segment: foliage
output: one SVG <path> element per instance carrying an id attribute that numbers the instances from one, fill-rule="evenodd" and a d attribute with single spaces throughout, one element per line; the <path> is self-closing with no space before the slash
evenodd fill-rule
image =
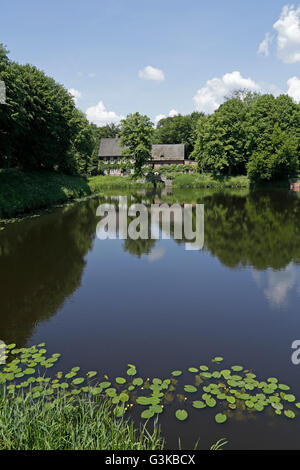
<path id="1" fill-rule="evenodd" d="M 113 438 L 118 439 L 116 419 L 121 418 L 120 428 L 128 435 L 128 423 L 124 424 L 123 417 L 131 411 L 133 407 L 138 408 L 142 420 L 148 420 L 161 414 L 174 402 L 175 408 L 174 415 L 180 421 L 185 421 L 191 416 L 187 406 L 191 395 L 192 409 L 201 410 L 211 407 L 216 424 L 225 424 L 229 418 L 234 419 L 235 415 L 246 419 L 256 412 L 262 413 L 266 410 L 273 415 L 282 415 L 289 419 L 294 419 L 299 413 L 300 406 L 288 385 L 282 383 L 274 376 L 261 381 L 253 372 L 239 365 L 224 368 L 216 358 L 212 360 L 213 366 L 188 367 L 188 373 L 192 374 L 189 379 L 194 381 L 194 385 L 184 385 L 185 373 L 181 384 L 177 370 L 176 377 L 145 379 L 138 376 L 137 366 L 130 364 L 124 377 L 113 378 L 105 375 L 101 381 L 95 378 L 97 371 L 83 373 L 77 365 L 67 372 L 58 371 L 54 376 L 40 373 L 42 369 L 51 369 L 62 355 L 55 353 L 49 356 L 43 342 L 38 345 L 27 348 L 17 348 L 16 344 L 0 345 L 1 358 L 7 361 L 0 368 L 0 415 L 1 421 L 0 442 L 3 448 L 10 448 L 12 441 L 16 448 L 41 448 L 47 439 L 50 448 L 55 444 L 60 448 L 88 447 L 105 448 L 112 445 Z M 161 442 L 156 429 L 153 436 L 144 436 L 139 442 L 148 445 L 160 446 Z M 112 436 L 105 438 L 107 426 L 112 430 Z M 70 433 L 70 421 L 74 423 L 76 432 Z M 108 400 L 112 407 L 105 406 Z M 176 405 L 175 396 L 180 406 Z M 20 430 L 19 422 L 23 423 Z"/>
<path id="2" fill-rule="evenodd" d="M 263 95 L 242 91 L 237 91 L 207 119 L 198 125 L 197 138 L 192 156 L 197 159 L 200 170 L 211 171 L 216 174 L 247 174 L 252 181 L 272 181 L 293 176 L 297 173 L 300 144 L 300 105 L 295 103 L 288 95 L 282 95 L 276 98 L 272 95 Z"/>
<path id="3" fill-rule="evenodd" d="M 71 176 L 52 172 L 42 171 L 29 171 L 23 172 L 17 169 L 11 169 L 9 170 L 0 170 L 0 219 L 13 217 L 19 214 L 50 207 L 56 204 L 60 204 L 76 198 L 80 198 L 91 194 L 91 190 L 88 184 L 84 179 L 77 176 Z"/>
<path id="4" fill-rule="evenodd" d="M 122 127 L 120 135 L 120 144 L 123 149 L 123 156 L 128 159 L 133 159 L 134 163 L 135 175 L 142 175 L 143 166 L 151 159 L 151 155 L 153 131 L 153 125 L 148 117 L 136 113 L 134 114 L 129 114 L 126 119 L 121 122 Z"/>
<path id="5" fill-rule="evenodd" d="M 272 132 L 263 135 L 260 143 L 257 148 L 253 153 L 249 161 L 247 166 L 249 178 L 253 181 L 257 182 L 268 181 L 274 181 L 282 179 L 287 179 L 288 177 L 296 174 L 298 169 L 298 143 L 296 137 L 280 129 L 279 125 L 276 123 Z"/>
<path id="6" fill-rule="evenodd" d="M 28 169 L 37 169 L 58 170 L 68 173 L 74 173 L 85 172 L 89 165 L 89 161 L 95 145 L 91 128 L 83 113 L 76 109 L 73 98 L 64 87 L 56 82 L 32 65 L 21 65 L 7 59 L 6 52 L 2 45 L 0 56 L 0 80 L 4 81 L 6 86 L 6 104 L 0 106 L 0 167 L 5 168 L 16 167 Z"/>
<path id="7" fill-rule="evenodd" d="M 233 177 L 219 176 L 219 177 L 211 175 L 199 174 L 179 174 L 174 177 L 173 182 L 173 188 L 219 188 L 217 189 L 225 188 L 248 188 L 250 183 L 246 176 L 237 176 Z"/>
<path id="8" fill-rule="evenodd" d="M 154 144 L 184 144 L 187 159 L 193 150 L 196 137 L 196 127 L 199 126 L 199 120 L 203 121 L 205 117 L 203 113 L 194 112 L 189 115 L 184 115 L 186 116 L 179 115 L 172 117 L 168 117 L 160 120 L 158 123 L 154 133 Z"/>

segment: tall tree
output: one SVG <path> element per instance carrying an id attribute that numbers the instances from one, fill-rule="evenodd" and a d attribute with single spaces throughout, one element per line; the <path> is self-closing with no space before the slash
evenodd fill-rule
<path id="1" fill-rule="evenodd" d="M 151 160 L 151 156 L 153 132 L 153 124 L 146 115 L 142 115 L 138 113 L 130 114 L 125 119 L 120 122 L 122 127 L 120 135 L 120 144 L 123 149 L 123 154 L 126 159 L 133 159 L 134 163 L 135 175 L 138 176 L 143 174 L 142 168 L 147 162 Z"/>
<path id="2" fill-rule="evenodd" d="M 203 117 L 205 115 L 202 113 L 193 112 L 192 114 L 183 116 L 181 115 L 166 118 L 162 119 L 158 122 L 157 127 L 154 134 L 154 143 L 159 144 L 185 144 L 186 157 L 189 157 L 194 148 L 194 144 L 196 139 L 196 130 L 198 119 Z"/>

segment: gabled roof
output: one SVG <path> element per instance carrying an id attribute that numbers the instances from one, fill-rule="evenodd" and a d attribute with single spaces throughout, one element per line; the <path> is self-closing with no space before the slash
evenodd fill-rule
<path id="1" fill-rule="evenodd" d="M 167 144 L 162 145 L 152 145 L 152 160 L 159 161 L 166 161 L 171 160 L 184 162 L 185 156 L 185 149 L 184 144 Z M 119 136 L 114 138 L 102 138 L 100 144 L 99 153 L 99 157 L 122 157 L 122 149 L 119 144 Z"/>
<path id="2" fill-rule="evenodd" d="M 102 138 L 100 144 L 99 153 L 99 157 L 121 157 L 122 155 L 122 150 L 119 144 L 119 139 L 120 138 L 117 137 L 113 138 Z"/>
<path id="3" fill-rule="evenodd" d="M 184 161 L 185 157 L 185 149 L 184 144 L 169 144 L 167 145 L 153 145 L 152 148 L 152 159 L 156 161 L 162 161 L 171 160 Z"/>

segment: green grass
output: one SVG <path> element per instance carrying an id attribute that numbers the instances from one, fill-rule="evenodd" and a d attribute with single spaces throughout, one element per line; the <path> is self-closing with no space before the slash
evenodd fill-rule
<path id="1" fill-rule="evenodd" d="M 70 200 L 83 197 L 91 194 L 91 190 L 85 179 L 79 177 L 71 176 L 49 172 L 24 172 L 15 170 L 0 170 L 0 219 L 11 218 L 17 215 L 42 209 L 66 202 Z"/>
<path id="2" fill-rule="evenodd" d="M 46 399 L 33 399 L 30 395 L 25 396 L 19 395 L 19 397 L 9 398 L 5 396 L 0 399 L 0 450 L 159 450 L 163 448 L 163 441 L 156 423 L 152 432 L 148 431 L 145 425 L 139 430 L 135 430 L 134 425 L 126 420 L 113 417 L 109 403 L 94 397 L 72 399 L 57 395 L 55 400 L 47 402 Z"/>
<path id="3" fill-rule="evenodd" d="M 38 171 L 24 171 L 13 169 L 11 170 L 0 170 L 0 219 L 9 219 L 17 216 L 47 208 L 91 195 L 105 189 L 151 188 L 153 187 L 152 183 L 141 183 L 129 177 L 108 176 L 97 176 L 86 179 L 81 177 L 59 174 L 54 172 Z"/>
<path id="4" fill-rule="evenodd" d="M 218 189 L 229 188 L 248 188 L 250 185 L 250 180 L 246 176 L 220 177 L 214 177 L 210 175 L 200 174 L 182 174 L 174 177 L 173 182 L 173 188 L 214 188 Z"/>
<path id="5" fill-rule="evenodd" d="M 112 189 L 117 188 L 115 189 L 136 188 L 153 188 L 153 183 L 145 183 L 139 182 L 131 177 L 113 176 L 107 175 L 103 176 L 99 175 L 100 176 L 89 177 L 88 182 L 92 192 L 98 192 L 104 189 Z"/>

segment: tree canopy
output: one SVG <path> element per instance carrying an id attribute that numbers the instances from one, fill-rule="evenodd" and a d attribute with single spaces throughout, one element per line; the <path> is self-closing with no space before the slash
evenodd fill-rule
<path id="1" fill-rule="evenodd" d="M 138 113 L 130 114 L 125 119 L 121 121 L 120 146 L 123 147 L 123 154 L 126 159 L 133 159 L 135 172 L 136 175 L 141 175 L 143 166 L 151 159 L 151 155 L 153 134 L 153 124 L 146 115 L 142 115 Z"/>
<path id="2" fill-rule="evenodd" d="M 5 168 L 13 167 L 37 169 L 52 169 L 70 173 L 78 173 L 87 170 L 94 148 L 95 142 L 92 130 L 84 114 L 76 108 L 73 98 L 64 87 L 35 67 L 30 65 L 22 65 L 8 60 L 5 47 L 1 46 L 0 51 L 0 80 L 4 81 L 6 88 L 6 104 L 0 106 L 0 167 Z"/>
<path id="3" fill-rule="evenodd" d="M 269 181 L 293 176 L 297 173 L 300 144 L 300 107 L 288 95 L 281 95 L 276 98 L 271 94 L 260 95 L 256 93 L 242 93 L 237 91 L 211 115 L 197 127 L 197 138 L 192 156 L 198 161 L 199 169 L 203 171 L 211 171 L 216 174 L 248 174 L 252 181 Z"/>

